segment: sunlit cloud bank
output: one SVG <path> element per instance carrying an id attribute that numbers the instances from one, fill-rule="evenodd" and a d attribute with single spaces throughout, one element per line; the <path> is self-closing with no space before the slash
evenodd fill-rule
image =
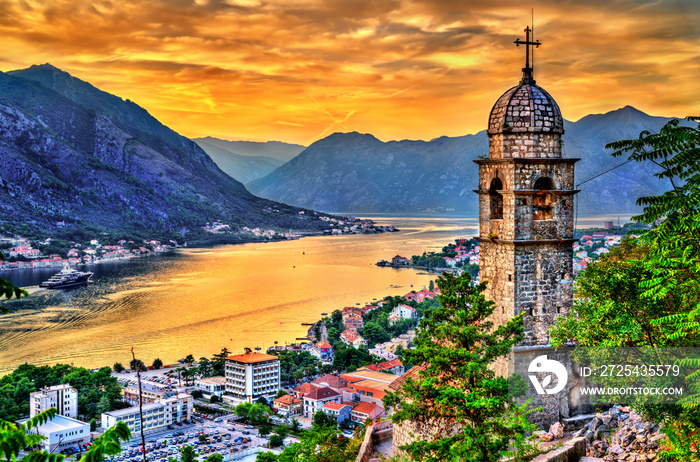
<path id="1" fill-rule="evenodd" d="M 573 121 L 587 114 L 612 110 L 628 104 L 655 115 L 682 116 L 697 113 L 700 101 L 700 3 L 696 1 L 557 1 L 533 3 L 449 0 L 440 1 L 350 0 L 314 1 L 198 0 L 142 1 L 0 0 L 0 33 L 4 46 L 0 56 L 0 70 L 6 71 L 48 62 L 109 92 L 133 100 L 180 133 L 192 137 L 211 135 L 229 139 L 280 140 L 307 144 L 336 131 L 370 132 L 381 139 L 429 139 L 443 135 L 456 136 L 484 130 L 489 109 L 501 93 L 519 81 L 524 51 L 512 44 L 530 21 L 532 6 L 535 11 L 535 35 L 544 45 L 535 51 L 535 79 L 557 99 L 566 118 Z"/>

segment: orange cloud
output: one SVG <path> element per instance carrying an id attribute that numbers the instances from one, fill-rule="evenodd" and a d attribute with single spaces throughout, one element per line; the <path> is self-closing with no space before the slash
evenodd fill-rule
<path id="1" fill-rule="evenodd" d="M 492 104 L 505 90 L 519 81 L 524 49 L 512 45 L 530 19 L 530 9 L 518 1 L 410 0 L 156 0 L 145 2 L 138 0 L 1 0 L 0 5 L 0 34 L 4 45 L 0 65 L 3 72 L 47 61 L 109 92 L 133 100 L 178 132 L 191 137 L 208 135 L 231 139 L 274 139 L 304 143 L 334 131 L 349 130 L 372 133 L 381 139 L 429 139 L 443 135 L 456 136 L 483 130 Z M 608 111 L 629 104 L 655 115 L 682 116 L 696 113 L 700 102 L 700 11 L 695 1 L 642 2 L 631 0 L 577 2 L 569 1 L 535 1 L 535 32 L 544 45 L 535 52 L 535 77 L 558 101 L 566 118 L 573 121 L 588 113 Z"/>

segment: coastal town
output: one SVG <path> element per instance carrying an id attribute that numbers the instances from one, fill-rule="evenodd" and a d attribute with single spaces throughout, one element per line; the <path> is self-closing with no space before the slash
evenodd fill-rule
<path id="1" fill-rule="evenodd" d="M 305 342 L 272 346 L 264 353 L 250 349 L 233 355 L 225 349 L 210 360 L 203 357 L 197 362 L 191 354 L 174 364 L 164 364 L 158 359 L 150 366 L 136 359 L 127 370 L 117 362 L 108 373 L 119 382 L 120 400 L 116 406 L 105 406 L 90 419 L 78 411 L 78 396 L 82 394 L 80 382 L 67 382 L 42 388 L 29 394 L 29 416 L 19 419 L 20 423 L 54 406 L 59 415 L 37 428 L 38 433 L 45 436 L 44 449 L 78 458 L 102 432 L 124 421 L 134 439 L 123 446 L 121 453 L 106 462 L 136 462 L 142 459 L 145 451 L 148 462 L 171 462 L 180 460 L 183 447 L 192 447 L 193 454 L 202 462 L 212 454 L 219 454 L 226 460 L 255 460 L 258 454 L 269 451 L 279 454 L 285 447 L 299 441 L 299 435 L 320 419 L 328 419 L 349 437 L 368 422 L 380 422 L 394 411 L 385 408 L 382 400 L 387 392 L 398 389 L 410 365 L 403 362 L 403 352 L 412 348 L 418 324 L 424 312 L 436 306 L 440 290 L 431 280 L 429 287 L 412 290 L 400 296 L 388 296 L 364 305 L 338 308 L 311 325 Z M 473 280 L 478 283 L 479 241 L 461 238 L 444 246 L 441 251 L 406 257 L 400 255 L 378 262 L 380 266 L 425 268 L 437 273 L 445 271 L 461 274 L 475 267 L 477 272 Z M 92 239 L 87 247 L 77 245 L 69 251 L 69 265 L 159 253 L 175 247 L 156 241 L 121 241 L 114 245 L 103 245 Z M 582 235 L 573 246 L 576 273 L 620 243 L 622 237 L 601 230 Z M 24 240 L 12 240 L 9 257 L 24 256 L 36 267 L 53 262 L 66 263 L 59 255 L 43 260 L 40 251 Z M 142 430 L 146 436 L 148 445 L 142 447 L 138 436 Z M 342 231 L 357 232 L 363 226 L 355 224 Z"/>
<path id="2" fill-rule="evenodd" d="M 164 243 L 156 239 L 131 240 L 121 239 L 112 242 L 96 235 L 84 242 L 73 241 L 65 248 L 55 246 L 56 239 L 51 237 L 36 240 L 20 237 L 0 237 L 0 248 L 6 259 L 0 259 L 0 271 L 42 268 L 61 268 L 65 266 L 86 265 L 102 262 L 154 255 L 180 247 L 187 247 L 187 242 L 178 243 L 174 239 Z M 313 234 L 269 229 L 242 227 L 235 229 L 228 224 L 217 221 L 206 223 L 202 228 L 206 233 L 214 235 L 234 235 L 240 238 L 242 242 L 254 242 L 298 239 Z M 372 220 L 352 217 L 340 217 L 321 215 L 320 219 L 329 224 L 329 228 L 316 234 L 334 235 L 351 234 L 368 234 L 398 231 L 395 227 L 375 224 Z M 66 222 L 58 222 L 59 228 L 66 227 Z M 306 213 L 302 210 L 298 213 L 302 215 Z"/>
<path id="3" fill-rule="evenodd" d="M 287 432 L 286 427 L 298 428 L 302 432 L 323 414 L 351 436 L 354 428 L 387 416 L 391 411 L 383 408 L 382 399 L 405 371 L 401 352 L 413 347 L 416 327 L 422 313 L 435 303 L 440 291 L 431 284 L 430 289 L 413 290 L 402 296 L 388 297 L 365 306 L 337 309 L 310 327 L 308 342 L 272 347 L 265 353 L 248 350 L 240 354 L 226 354 L 219 369 L 209 367 L 207 357 L 195 362 L 191 355 L 173 365 L 163 365 L 159 360 L 149 367 L 137 360 L 126 370 L 119 364 L 114 365 L 110 374 L 120 383 L 121 405 L 96 415 L 91 422 L 78 412 L 78 396 L 83 394 L 80 383 L 66 383 L 45 387 L 29 394 L 29 416 L 20 422 L 52 407 L 58 410 L 58 416 L 37 428 L 38 433 L 47 436 L 43 444 L 46 450 L 79 457 L 99 434 L 123 421 L 135 439 L 124 446 L 121 454 L 109 460 L 113 462 L 134 461 L 146 451 L 148 461 L 178 459 L 182 446 L 192 445 L 201 460 L 216 452 L 232 460 L 252 460 L 261 451 L 274 450 L 275 435 L 284 434 L 278 446 L 283 447 L 298 441 L 298 436 Z M 253 405 L 264 407 L 265 418 L 256 425 L 236 426 L 241 423 L 252 423 L 239 411 Z M 309 364 L 302 374 L 287 367 L 291 357 L 291 362 L 302 360 Z M 136 437 L 143 429 L 150 443 L 144 449 Z M 142 369 L 140 385 L 136 375 L 136 369 Z M 206 427 L 202 425 L 207 417 L 212 421 Z"/>

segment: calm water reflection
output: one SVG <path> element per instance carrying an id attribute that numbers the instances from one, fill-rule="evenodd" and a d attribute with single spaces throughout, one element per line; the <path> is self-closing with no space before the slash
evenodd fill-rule
<path id="1" fill-rule="evenodd" d="M 158 356 L 167 364 L 192 353 L 195 357 L 210 356 L 225 346 L 233 351 L 259 346 L 265 350 L 276 341 L 283 345 L 307 334 L 301 323 L 317 321 L 321 313 L 391 295 L 401 295 L 428 284 L 432 277 L 411 269 L 378 268 L 375 261 L 399 254 L 407 256 L 437 249 L 456 238 L 475 236 L 476 217 L 416 216 L 411 217 L 369 216 L 379 223 L 396 225 L 402 232 L 373 235 L 313 237 L 294 241 L 181 250 L 164 256 L 95 265 L 92 285 L 68 291 L 37 291 L 24 301 L 14 302 L 21 310 L 0 317 L 0 376 L 26 362 L 37 364 L 71 363 L 77 366 L 95 367 L 129 362 L 131 346 L 148 365 Z M 7 272 L 0 275 L 19 285 L 37 285 L 58 270 Z M 578 227 L 602 226 L 603 215 L 578 218 Z"/>
<path id="2" fill-rule="evenodd" d="M 408 256 L 439 248 L 458 237 L 472 237 L 476 232 L 476 218 L 431 218 L 380 217 L 377 222 L 399 226 L 402 232 L 373 235 L 314 237 L 294 241 L 217 247 L 212 249 L 184 249 L 164 256 L 96 265 L 91 270 L 96 273 L 90 286 L 69 291 L 36 291 L 26 301 L 14 302 L 21 310 L 0 317 L 0 375 L 9 372 L 21 363 L 48 364 L 62 362 L 91 367 L 128 362 L 131 346 L 148 365 L 158 356 L 167 364 L 191 353 L 196 357 L 212 355 L 225 346 L 233 351 L 259 346 L 264 349 L 276 342 L 283 344 L 305 335 L 307 328 L 300 323 L 318 320 L 320 313 L 393 295 L 400 295 L 428 284 L 431 277 L 410 269 L 378 268 L 374 262 L 399 254 Z M 1 276 L 23 285 L 36 285 L 57 270 L 8 272 Z"/>

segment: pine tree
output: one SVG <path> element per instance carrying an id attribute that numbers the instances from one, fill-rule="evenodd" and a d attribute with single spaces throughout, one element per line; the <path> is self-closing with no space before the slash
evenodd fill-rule
<path id="1" fill-rule="evenodd" d="M 500 460 L 511 439 L 529 427 L 521 412 L 508 398 L 508 379 L 495 376 L 489 365 L 509 353 L 510 349 L 523 338 L 522 316 L 517 316 L 504 325 L 496 327 L 488 319 L 494 308 L 494 303 L 485 299 L 482 293 L 487 283 L 473 285 L 468 274 L 458 277 L 445 273 L 436 280 L 442 294 L 438 298 L 439 306 L 426 312 L 420 324 L 415 343 L 416 349 L 403 351 L 406 362 L 416 365 L 418 372 L 406 377 L 399 391 L 388 393 L 384 400 L 385 408 L 395 407 L 393 422 L 410 422 L 415 425 L 434 428 L 433 438 L 426 441 L 417 440 L 401 448 L 413 459 L 431 462 L 441 462 L 454 460 L 480 462 Z"/>

